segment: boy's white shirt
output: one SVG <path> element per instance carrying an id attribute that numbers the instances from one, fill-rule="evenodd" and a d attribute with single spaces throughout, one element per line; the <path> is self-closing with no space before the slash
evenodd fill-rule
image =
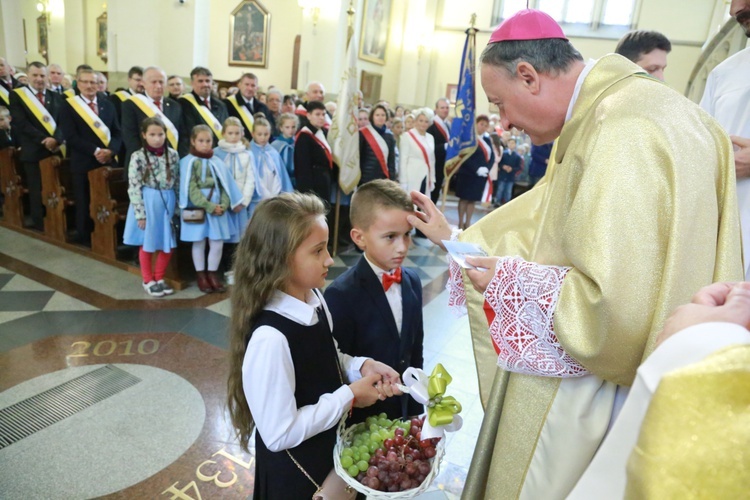
<path id="1" fill-rule="evenodd" d="M 343 385 L 332 393 L 323 394 L 316 404 L 308 405 L 298 409 L 294 395 L 295 389 L 295 371 L 286 337 L 278 330 L 269 326 L 262 326 L 254 330 L 246 352 L 242 367 L 243 389 L 258 432 L 269 450 L 275 452 L 295 447 L 307 439 L 333 427 L 350 407 L 354 396 L 348 385 Z M 305 303 L 277 289 L 263 310 L 272 311 L 303 326 L 312 326 L 318 323 L 316 308 L 322 305 L 332 331 L 332 318 L 322 295 L 316 291 L 311 291 Z M 361 379 L 360 369 L 368 357 L 352 357 L 339 351 L 334 339 L 341 367 L 349 383 Z"/>
<path id="2" fill-rule="evenodd" d="M 401 284 L 399 283 L 393 283 L 388 290 L 384 292 L 396 323 L 398 333 L 401 334 L 403 321 L 403 306 Z M 366 261 L 376 275 L 379 282 L 382 284 L 383 276 L 385 274 L 390 274 L 393 270 L 387 271 L 382 269 L 371 261 L 370 261 L 366 253 L 363 254 Z"/>

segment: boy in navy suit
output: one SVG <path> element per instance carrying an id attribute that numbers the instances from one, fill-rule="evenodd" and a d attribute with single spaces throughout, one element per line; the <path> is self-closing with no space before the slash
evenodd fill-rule
<path id="1" fill-rule="evenodd" d="M 409 249 L 411 226 L 406 219 L 413 211 L 413 204 L 408 194 L 391 180 L 379 179 L 360 186 L 351 200 L 350 218 L 352 226 L 351 237 L 364 254 L 357 263 L 334 281 L 324 293 L 333 321 L 333 334 L 342 352 L 355 356 L 366 356 L 382 362 L 402 373 L 409 367 L 423 368 L 423 341 L 422 288 L 420 279 L 413 270 L 401 267 Z M 362 422 L 369 416 L 385 412 L 392 420 L 422 413 L 424 408 L 407 394 L 378 402 L 367 408 L 353 410 L 352 422 Z"/>

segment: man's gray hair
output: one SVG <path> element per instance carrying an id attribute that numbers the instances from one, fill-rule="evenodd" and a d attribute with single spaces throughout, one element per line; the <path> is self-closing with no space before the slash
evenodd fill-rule
<path id="1" fill-rule="evenodd" d="M 147 66 L 143 71 L 143 75 L 144 77 L 146 73 L 150 71 L 157 71 L 161 73 L 164 77 L 166 83 L 167 77 L 166 73 L 161 67 L 155 66 Z"/>
<path id="2" fill-rule="evenodd" d="M 283 93 L 277 88 L 275 87 L 267 91 L 267 96 L 272 94 L 277 95 L 278 95 L 281 100 L 283 101 Z"/>
<path id="3" fill-rule="evenodd" d="M 450 101 L 448 98 L 444 97 L 439 97 L 435 103 L 435 108 L 437 108 L 440 103 L 443 102 L 444 102 L 450 106 Z"/>
<path id="4" fill-rule="evenodd" d="M 581 55 L 570 42 L 562 39 L 545 39 L 541 40 L 507 41 L 490 44 L 483 51 L 480 57 L 480 63 L 505 69 L 511 76 L 515 77 L 517 64 L 523 61 L 531 64 L 538 73 L 547 74 L 565 73 L 574 61 L 584 61 Z"/>

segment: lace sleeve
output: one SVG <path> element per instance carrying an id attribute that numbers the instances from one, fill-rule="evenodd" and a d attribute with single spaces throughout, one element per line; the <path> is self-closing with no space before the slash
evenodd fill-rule
<path id="1" fill-rule="evenodd" d="M 463 316 L 467 314 L 465 290 L 460 266 L 452 258 L 449 253 L 447 256 L 449 276 L 446 284 L 446 288 L 449 292 L 448 301 L 448 305 L 451 311 L 459 317 Z M 457 241 L 459 235 L 462 231 L 454 227 L 452 231 L 450 241 Z"/>
<path id="2" fill-rule="evenodd" d="M 564 278 L 571 268 L 567 267 L 550 266 L 527 262 L 518 257 L 504 257 L 497 262 L 495 275 L 485 291 L 484 298 L 495 313 L 490 325 L 489 330 L 498 355 L 498 365 L 506 370 L 530 375 L 565 378 L 582 376 L 588 373 L 586 369 L 564 351 L 554 332 L 553 316 Z"/>

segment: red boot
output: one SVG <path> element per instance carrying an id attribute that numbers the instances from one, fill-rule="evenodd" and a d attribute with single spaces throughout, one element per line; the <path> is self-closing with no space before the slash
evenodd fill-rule
<path id="1" fill-rule="evenodd" d="M 210 285 L 214 292 L 220 293 L 224 293 L 226 290 L 224 286 L 221 282 L 216 272 L 208 271 L 207 276 L 208 274 L 208 281 Z"/>
<path id="2" fill-rule="evenodd" d="M 204 293 L 212 293 L 214 290 L 208 279 L 205 271 L 196 271 L 197 279 L 197 283 L 200 291 Z"/>

